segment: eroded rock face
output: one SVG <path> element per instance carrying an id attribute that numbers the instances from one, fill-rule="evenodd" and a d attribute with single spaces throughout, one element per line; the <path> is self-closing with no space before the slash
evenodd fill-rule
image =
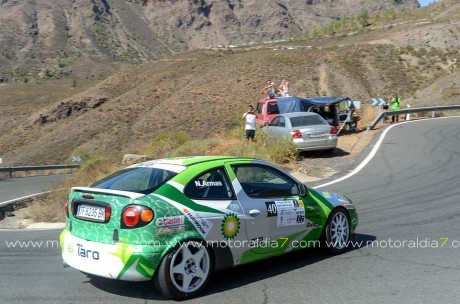
<path id="1" fill-rule="evenodd" d="M 156 59 L 180 50 L 221 45 L 257 43 L 273 39 L 284 39 L 291 35 L 297 35 L 345 16 L 355 15 L 365 9 L 371 13 L 393 8 L 397 11 L 413 9 L 419 7 L 417 0 L 369 0 L 365 1 L 337 0 L 316 0 L 312 1 L 298 0 L 202 0 L 180 1 L 148 0 L 92 0 L 90 6 L 87 0 L 62 1 L 52 0 L 41 3 L 22 1 L 5 1 L 0 1 L 0 43 L 2 50 L 0 57 L 0 75 L 7 75 L 15 71 L 26 73 L 32 72 L 51 78 L 64 75 L 77 76 L 88 76 L 98 70 L 79 69 L 78 64 L 90 58 L 95 66 L 101 68 L 105 66 L 104 61 L 142 62 L 147 60 Z M 88 65 L 88 69 L 93 69 L 93 65 Z"/>
<path id="2" fill-rule="evenodd" d="M 107 98 L 103 97 L 99 98 L 86 97 L 81 100 L 75 101 L 71 100 L 62 102 L 47 112 L 39 114 L 39 118 L 34 121 L 34 124 L 44 125 L 51 122 L 68 118 L 72 115 L 76 115 L 83 112 L 87 111 L 89 109 L 93 109 L 98 107 L 106 102 Z"/>

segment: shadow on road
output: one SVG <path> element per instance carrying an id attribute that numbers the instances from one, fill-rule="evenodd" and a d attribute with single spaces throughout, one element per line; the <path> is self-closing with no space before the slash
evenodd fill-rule
<path id="1" fill-rule="evenodd" d="M 288 254 L 260 261 L 221 271 L 214 273 L 203 295 L 209 295 L 237 288 L 262 280 L 273 277 L 298 269 L 311 265 L 334 256 L 317 248 L 312 248 L 293 252 Z M 149 281 L 145 282 L 131 282 L 111 280 L 92 276 L 88 276 L 89 280 L 87 282 L 98 288 L 107 292 L 126 297 L 150 300 L 166 300 L 153 286 L 153 282 Z M 363 247 L 375 240 L 376 236 L 361 234 L 356 234 L 355 245 L 350 247 L 346 254 Z"/>

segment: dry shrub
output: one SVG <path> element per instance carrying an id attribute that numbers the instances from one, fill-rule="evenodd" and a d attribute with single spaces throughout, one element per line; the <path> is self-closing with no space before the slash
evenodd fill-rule
<path id="1" fill-rule="evenodd" d="M 172 157 L 172 151 L 184 144 L 191 139 L 188 135 L 183 132 L 179 131 L 177 132 L 163 132 L 156 135 L 150 142 L 145 149 L 143 153 L 149 156 L 149 158 L 155 159 L 159 159 L 167 157 Z"/>
<path id="2" fill-rule="evenodd" d="M 374 106 L 368 105 L 362 105 L 360 111 L 359 109 L 358 115 L 360 116 L 359 127 L 361 129 L 366 129 L 370 124 L 378 115 L 378 108 Z"/>
<path id="3" fill-rule="evenodd" d="M 216 138 L 210 138 L 206 139 L 197 139 L 188 141 L 183 144 L 172 151 L 172 155 L 171 156 L 175 157 L 194 156 L 198 156 L 209 155 L 209 153 L 213 147 L 223 144 L 227 140 Z"/>

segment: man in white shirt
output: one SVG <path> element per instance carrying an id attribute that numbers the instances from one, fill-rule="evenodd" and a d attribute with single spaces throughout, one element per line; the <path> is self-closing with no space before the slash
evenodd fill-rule
<path id="1" fill-rule="evenodd" d="M 255 123 L 256 116 L 253 110 L 253 106 L 249 104 L 248 111 L 249 112 L 244 113 L 242 119 L 245 119 L 245 144 L 248 144 L 249 140 L 254 141 L 255 131 L 256 126 Z"/>

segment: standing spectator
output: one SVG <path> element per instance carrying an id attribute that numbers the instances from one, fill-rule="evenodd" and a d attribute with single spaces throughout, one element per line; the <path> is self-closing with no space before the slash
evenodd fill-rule
<path id="1" fill-rule="evenodd" d="M 283 97 L 289 97 L 289 82 L 285 79 L 283 79 L 279 87 L 279 88 L 283 94 Z"/>
<path id="2" fill-rule="evenodd" d="M 391 106 L 391 110 L 399 110 L 400 108 L 401 98 L 397 96 L 399 95 L 397 94 L 395 94 L 390 100 Z M 392 123 L 396 121 L 397 122 L 399 122 L 399 115 L 393 115 L 392 118 Z"/>
<path id="3" fill-rule="evenodd" d="M 265 87 L 261 90 L 261 94 L 265 94 L 267 90 L 271 88 L 272 81 L 271 80 L 267 80 L 266 86 L 263 86 Z M 268 96 L 267 99 L 269 98 Z"/>
<path id="4" fill-rule="evenodd" d="M 245 144 L 248 144 L 249 140 L 254 141 L 255 131 L 256 127 L 255 122 L 256 117 L 252 105 L 248 105 L 248 110 L 247 112 L 243 114 L 242 119 L 245 119 Z"/>
<path id="5" fill-rule="evenodd" d="M 266 100 L 267 99 L 274 99 L 277 97 L 284 97 L 284 93 L 277 88 L 274 82 L 271 82 L 271 83 L 262 89 L 260 93 L 263 94 L 267 94 Z"/>

